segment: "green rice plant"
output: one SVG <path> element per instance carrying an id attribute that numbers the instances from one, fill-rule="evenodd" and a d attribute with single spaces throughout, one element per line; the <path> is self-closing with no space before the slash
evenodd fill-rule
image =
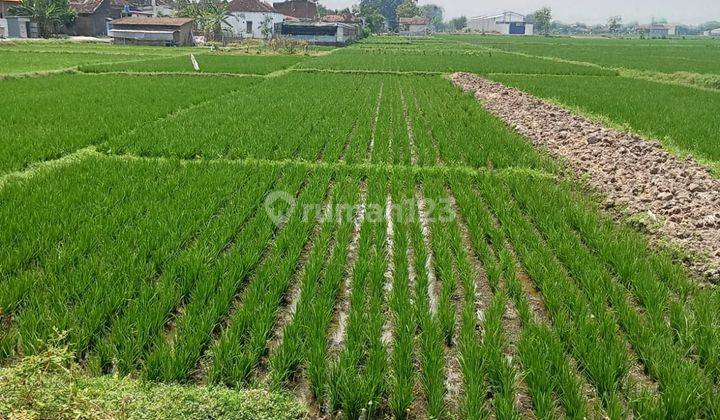
<path id="1" fill-rule="evenodd" d="M 368 77 L 358 81 L 354 76 L 334 75 L 320 79 L 309 74 L 291 74 L 268 80 L 214 101 L 210 101 L 186 113 L 148 125 L 144 129 L 110 139 L 100 147 L 111 153 L 130 153 L 142 156 L 170 156 L 190 159 L 205 158 L 217 158 L 238 159 L 249 158 L 279 160 L 293 159 L 303 161 L 337 161 L 342 155 L 349 138 L 355 123 L 360 125 L 370 123 L 357 118 L 366 111 L 359 111 L 376 97 L 380 79 L 376 77 Z M 288 106 L 288 104 L 302 104 L 302 106 Z"/>
<path id="2" fill-rule="evenodd" d="M 79 53 L 66 51 L 58 52 L 51 52 L 31 51 L 24 49 L 2 47 L 0 50 L 0 79 L 5 75 L 13 75 L 34 72 L 48 72 L 66 69 L 72 69 L 82 65 L 93 63 L 104 63 L 122 61 L 138 60 L 137 56 L 129 52 L 122 54 Z M 151 55 L 146 58 L 156 58 Z"/>
<path id="3" fill-rule="evenodd" d="M 614 241 L 610 244 L 597 242 L 602 234 L 599 228 L 589 232 L 587 238 L 598 245 L 601 256 L 612 257 L 607 264 L 617 268 L 619 277 L 627 282 L 628 286 L 645 310 L 640 314 L 628 300 L 622 287 L 615 283 L 600 260 L 589 253 L 580 239 L 564 221 L 568 212 L 560 213 L 557 208 L 549 209 L 536 193 L 541 192 L 545 198 L 552 189 L 536 186 L 532 192 L 523 187 L 520 200 L 535 214 L 544 214 L 547 220 L 537 224 L 548 234 L 549 242 L 558 250 L 558 254 L 575 273 L 577 278 L 586 284 L 587 295 L 598 301 L 597 305 L 603 305 L 606 299 L 617 311 L 618 321 L 626 332 L 630 341 L 651 374 L 657 378 L 663 386 L 661 398 L 663 409 L 669 415 L 695 415 L 699 411 L 713 413 L 717 408 L 713 402 L 715 398 L 709 378 L 698 368 L 684 359 L 685 353 L 693 350 L 686 347 L 676 348 L 673 342 L 676 332 L 670 328 L 665 319 L 667 313 L 671 313 L 674 318 L 684 317 L 683 308 L 678 305 L 669 305 L 666 286 L 655 278 L 652 268 L 637 256 L 637 251 L 644 248 L 643 244 L 635 248 L 635 252 L 628 252 L 626 244 L 632 240 L 623 239 L 614 232 Z M 554 202 L 572 206 L 567 199 Z M 592 220 L 592 215 L 586 214 L 584 220 Z M 558 191 L 553 191 L 554 196 L 559 196 Z M 709 389 L 699 393 L 698 389 Z M 552 223 L 552 227 L 543 227 Z"/>
<path id="4" fill-rule="evenodd" d="M 406 217 L 403 207 L 396 207 L 391 214 L 396 219 L 394 223 L 393 243 L 394 247 L 392 256 L 394 263 L 392 290 L 390 305 L 392 312 L 391 318 L 393 326 L 393 342 L 391 358 L 392 375 L 390 381 L 390 394 L 388 404 L 394 417 L 402 419 L 406 417 L 415 398 L 414 391 L 416 378 L 414 362 L 415 358 L 414 345 L 417 326 L 413 309 L 411 282 L 409 258 L 409 227 L 410 221 Z M 392 202 L 402 206 L 412 200 L 412 179 L 396 177 L 392 181 Z"/>
<path id="5" fill-rule="evenodd" d="M 340 294 L 348 259 L 353 224 L 349 219 L 340 225 L 336 239 L 337 246 L 327 266 L 324 283 L 315 303 L 309 311 L 308 356 L 306 371 L 314 396 L 319 402 L 324 402 L 329 390 L 329 382 L 331 378 L 331 365 L 328 361 L 330 357 L 329 346 L 329 327 L 333 318 L 333 310 Z M 354 208 L 352 212 L 353 221 L 359 217 L 360 208 Z M 361 239 L 363 235 L 362 229 L 359 233 Z M 365 205 L 364 201 L 359 205 Z"/>
<path id="6" fill-rule="evenodd" d="M 586 414 L 581 388 L 566 357 L 564 348 L 556 333 L 545 325 L 541 324 L 532 316 L 523 287 L 520 283 L 515 271 L 516 261 L 506 250 L 504 233 L 493 221 L 483 202 L 477 196 L 469 179 L 457 176 L 451 178 L 452 188 L 458 201 L 458 207 L 467 223 L 472 247 L 485 269 L 491 288 L 497 292 L 500 285 L 500 276 L 504 278 L 507 292 L 514 302 L 523 325 L 518 346 L 518 353 L 523 366 L 522 373 L 532 397 L 536 415 L 541 418 L 551 418 L 555 417 L 553 395 L 556 394 L 567 415 L 573 418 L 584 418 Z M 500 260 L 494 255 L 501 255 Z"/>
<path id="7" fill-rule="evenodd" d="M 249 74 L 258 75 L 263 75 L 288 68 L 302 61 L 303 56 L 261 55 L 252 55 L 204 53 L 195 55 L 201 73 Z M 149 60 L 118 63 L 111 63 L 95 65 L 91 64 L 80 66 L 80 70 L 84 72 L 100 73 L 111 72 L 167 73 L 194 73 L 195 71 L 189 54 L 175 57 L 160 59 L 154 58 Z"/>
<path id="8" fill-rule="evenodd" d="M 330 406 L 334 409 L 341 409 L 348 417 L 358 417 L 363 410 L 373 416 L 380 408 L 380 402 L 385 394 L 387 361 L 387 352 L 381 340 L 383 327 L 384 281 L 387 265 L 386 242 L 385 238 L 387 221 L 383 218 L 387 195 L 387 180 L 384 174 L 374 174 L 368 181 L 368 204 L 375 214 L 366 214 L 361 226 L 358 256 L 354 266 L 349 299 L 350 304 L 343 349 L 330 368 L 329 387 Z"/>
<path id="9" fill-rule="evenodd" d="M 518 88 L 538 97 L 550 99 L 587 114 L 604 118 L 620 126 L 648 137 L 657 139 L 672 151 L 684 157 L 689 152 L 701 159 L 716 163 L 720 158 L 720 153 L 716 147 L 720 130 L 720 123 L 712 110 L 720 106 L 720 92 L 716 92 L 671 85 L 657 82 L 621 77 L 567 77 L 512 75 L 491 75 L 492 79 L 510 86 Z"/>
<path id="10" fill-rule="evenodd" d="M 451 39 L 484 47 L 490 47 L 505 51 L 573 61 L 590 63 L 608 68 L 624 68 L 666 73 L 682 71 L 691 71 L 697 73 L 720 74 L 718 62 L 720 55 L 717 48 L 712 48 L 712 43 L 692 41 L 676 40 L 611 40 L 595 39 L 591 40 L 549 39 L 542 42 L 532 39 L 509 42 L 487 42 L 477 37 L 455 37 Z"/>
<path id="11" fill-rule="evenodd" d="M 498 51 L 482 51 L 475 54 L 457 55 L 450 58 L 442 54 L 425 53 L 419 54 L 399 54 L 395 51 L 385 54 L 376 51 L 352 48 L 344 50 L 339 50 L 327 55 L 303 61 L 299 64 L 299 68 L 341 70 L 358 70 L 412 72 L 448 72 L 465 71 L 484 74 L 491 73 L 563 74 L 578 74 L 613 75 L 612 71 L 594 67 L 555 62 L 538 58 L 524 57 Z"/>
<path id="12" fill-rule="evenodd" d="M 527 271 L 537 283 L 544 296 L 546 305 L 553 319 L 553 323 L 560 336 L 577 359 L 581 367 L 595 386 L 607 412 L 610 417 L 622 417 L 620 392 L 626 379 L 629 363 L 624 341 L 617 336 L 617 327 L 611 319 L 601 313 L 593 313 L 590 305 L 562 267 L 542 244 L 542 240 L 532 226 L 526 220 L 504 186 L 493 184 L 489 177 L 478 177 L 481 193 L 490 204 L 507 233 Z M 596 346 L 597 342 L 602 342 L 603 346 Z"/>
<path id="13" fill-rule="evenodd" d="M 282 334 L 282 341 L 277 349 L 270 355 L 269 364 L 270 386 L 277 387 L 287 383 L 291 378 L 303 365 L 307 366 L 312 347 L 311 338 L 319 337 L 321 346 L 327 342 L 322 333 L 312 333 L 316 330 L 322 332 L 327 330 L 339 289 L 339 281 L 338 268 L 344 265 L 338 261 L 346 259 L 353 214 L 351 209 L 344 211 L 342 206 L 357 198 L 358 188 L 355 177 L 348 175 L 337 175 L 341 178 L 335 180 L 335 189 L 342 194 L 332 203 L 330 219 L 322 219 L 322 227 L 314 244 L 303 275 L 300 288 L 300 298 L 291 322 L 284 327 Z"/>
<path id="14" fill-rule="evenodd" d="M 229 319 L 227 327 L 211 349 L 212 366 L 208 374 L 210 382 L 232 384 L 246 382 L 249 374 L 258 363 L 261 356 L 265 351 L 268 338 L 274 324 L 283 295 L 287 292 L 292 275 L 295 270 L 304 245 L 309 239 L 312 228 L 320 214 L 320 209 L 315 209 L 290 218 L 283 230 L 282 235 L 278 236 L 273 249 L 244 292 L 239 306 Z M 322 176 L 310 180 L 307 188 L 308 202 L 313 203 L 322 202 L 327 190 L 331 174 L 322 174 Z M 341 190 L 333 198 L 327 197 L 332 203 L 343 194 Z"/>
<path id="15" fill-rule="evenodd" d="M 234 187 L 232 183 L 223 182 L 223 178 L 232 172 L 223 170 L 207 171 L 200 177 L 201 167 L 194 165 L 183 171 L 176 163 L 169 162 L 163 165 L 141 165 L 139 172 L 143 176 L 136 185 L 144 185 L 147 192 L 136 201 L 130 201 L 114 209 L 117 224 L 108 223 L 104 231 L 96 227 L 81 228 L 76 241 L 68 241 L 67 246 L 55 251 L 42 261 L 42 269 L 31 269 L 44 286 L 38 289 L 23 275 L 10 279 L 2 285 L 22 284 L 24 293 L 16 293 L 17 289 L 11 286 L 3 290 L 4 301 L 6 291 L 22 300 L 16 301 L 15 318 L 11 331 L 3 340 L 4 351 L 19 347 L 23 353 L 33 353 L 44 346 L 44 341 L 54 334 L 54 329 L 71 330 L 68 338 L 74 348 L 81 352 L 85 351 L 102 326 L 113 316 L 151 275 L 165 264 L 191 235 L 196 226 L 211 213 L 221 200 Z M 79 170 L 89 167 L 101 168 L 99 181 L 110 187 L 126 180 L 125 175 L 134 173 L 125 162 L 108 162 L 104 160 L 92 159 Z M 191 179 L 195 180 L 178 193 L 173 194 L 183 182 L 187 183 Z M 147 183 L 149 175 L 151 180 L 160 177 L 164 182 Z M 183 208 L 187 209 L 185 213 L 173 214 Z M 218 193 L 210 198 L 212 190 Z M 177 223 L 168 223 L 168 218 Z M 119 194 L 127 194 L 120 189 Z M 117 174 L 108 173 L 117 170 Z"/>
<path id="16" fill-rule="evenodd" d="M 254 217 L 226 248 L 222 261 L 198 279 L 181 313 L 175 321 L 173 330 L 167 335 L 164 330 L 157 337 L 152 352 L 148 355 L 144 370 L 146 378 L 170 381 L 185 380 L 190 376 L 215 331 L 232 306 L 236 294 L 242 291 L 252 273 L 272 248 L 273 238 L 276 242 L 285 229 L 277 233 L 279 226 L 272 221 L 266 209 L 259 209 Z M 302 188 L 306 183 L 305 179 L 307 175 L 304 170 L 295 169 L 287 173 L 287 181 L 277 185 L 279 189 L 298 196 L 298 203 L 305 203 L 307 198 L 307 190 Z M 282 199 L 272 208 L 280 214 L 289 208 L 289 204 Z"/>
<path id="17" fill-rule="evenodd" d="M 183 250 L 172 263 L 166 266 L 155 284 L 142 288 L 136 299 L 129 303 L 122 315 L 115 320 L 106 338 L 99 343 L 95 352 L 99 366 L 103 370 L 107 369 L 111 363 L 122 373 L 129 373 L 137 369 L 153 340 L 164 328 L 172 313 L 190 292 L 203 271 L 211 270 L 225 247 L 242 228 L 262 204 L 262 199 L 277 180 L 277 171 L 257 171 L 256 177 L 247 177 L 227 199 L 223 206 L 208 220 L 187 248 Z"/>
<path id="18" fill-rule="evenodd" d="M 34 162 L 55 159 L 89 145 L 98 144 L 114 136 L 122 138 L 124 133 L 172 113 L 178 110 L 231 91 L 249 86 L 256 81 L 251 79 L 197 78 L 178 76 L 155 78 L 142 78 L 114 75 L 76 75 L 72 74 L 2 81 L 2 90 L 7 100 L 0 102 L 0 126 L 4 127 L 0 135 L 0 173 L 22 170 Z"/>
<path id="19" fill-rule="evenodd" d="M 430 270 L 435 270 L 435 266 L 427 264 L 429 251 L 425 243 L 423 227 L 421 223 L 421 213 L 417 217 L 413 217 L 410 229 L 411 246 L 414 254 L 414 270 L 416 274 L 415 299 L 416 318 L 418 323 L 419 335 L 419 343 L 418 356 L 420 368 L 420 381 L 428 414 L 439 419 L 446 411 L 445 401 L 446 393 L 445 381 L 446 377 L 445 364 L 444 338 L 437 317 L 433 315 L 432 310 L 431 299 L 436 299 L 430 296 L 429 282 Z M 417 185 L 418 179 L 414 179 L 413 189 L 415 193 L 412 207 L 422 213 L 421 202 L 424 198 L 421 188 Z"/>
<path id="20" fill-rule="evenodd" d="M 438 78 L 404 77 L 402 81 L 403 90 L 415 93 L 418 111 L 411 120 L 413 125 L 426 128 L 413 130 L 418 141 L 418 154 L 428 153 L 422 150 L 431 146 L 445 165 L 463 165 L 475 168 L 501 168 L 519 166 L 553 171 L 556 165 L 546 157 L 538 154 L 527 141 L 509 130 L 505 124 L 479 106 L 475 98 L 454 88 L 448 81 Z M 435 159 L 427 155 L 423 160 L 435 166 Z M 454 118 L 446 118 L 450 114 Z"/>

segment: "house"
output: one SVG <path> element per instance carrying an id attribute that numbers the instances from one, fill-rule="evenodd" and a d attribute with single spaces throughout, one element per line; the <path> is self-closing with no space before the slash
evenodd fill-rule
<path id="1" fill-rule="evenodd" d="M 720 37 L 720 28 L 716 28 L 716 29 L 705 31 L 704 34 L 706 36 Z"/>
<path id="2" fill-rule="evenodd" d="M 288 0 L 283 2 L 277 2 L 273 3 L 273 8 L 283 15 L 293 17 L 303 21 L 313 21 L 317 19 L 318 13 L 317 9 L 318 9 L 316 1 L 306 0 Z"/>
<path id="3" fill-rule="evenodd" d="M 429 22 L 426 18 L 418 17 L 411 18 L 399 18 L 399 26 L 398 28 L 400 35 L 409 36 L 424 36 L 428 35 L 429 31 Z"/>
<path id="4" fill-rule="evenodd" d="M 194 20 L 190 18 L 152 17 L 129 17 L 118 19 L 112 21 L 112 28 L 109 32 L 114 44 L 152 45 L 169 46 L 174 46 L 193 45 L 193 40 L 192 29 Z"/>
<path id="5" fill-rule="evenodd" d="M 652 38 L 666 38 L 669 36 L 670 32 L 668 25 L 657 23 L 653 23 L 648 25 L 639 25 L 638 29 Z"/>
<path id="6" fill-rule="evenodd" d="M 360 35 L 359 28 L 357 25 L 351 25 L 343 23 L 313 22 L 284 22 L 278 25 L 278 34 L 284 37 L 317 45 L 326 45 L 343 46 L 356 41 Z"/>
<path id="7" fill-rule="evenodd" d="M 484 33 L 492 33 L 504 35 L 532 35 L 534 25 L 526 21 L 525 15 L 515 12 L 507 11 L 500 14 L 474 17 L 468 20 L 468 29 Z"/>
<path id="8" fill-rule="evenodd" d="M 230 26 L 225 26 L 225 29 L 230 31 L 233 36 L 240 38 L 270 38 L 274 33 L 275 25 L 284 21 L 285 16 L 266 3 L 260 0 L 232 0 L 228 6 L 230 14 L 227 20 Z"/>
<path id="9" fill-rule="evenodd" d="M 108 23 L 114 17 L 111 12 L 111 7 L 110 0 L 70 0 L 69 3 L 70 8 L 75 11 L 77 15 L 72 27 L 69 30 L 69 34 L 73 35 L 88 36 L 105 36 L 108 32 Z"/>

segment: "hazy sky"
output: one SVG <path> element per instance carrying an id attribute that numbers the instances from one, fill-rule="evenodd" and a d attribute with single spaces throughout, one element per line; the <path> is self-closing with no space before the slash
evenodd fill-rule
<path id="1" fill-rule="evenodd" d="M 498 13 L 507 10 L 523 13 L 529 13 L 541 7 L 546 5 L 552 8 L 554 18 L 569 23 L 580 21 L 587 23 L 606 23 L 608 16 L 619 15 L 623 17 L 624 22 L 637 21 L 644 23 L 650 22 L 651 18 L 659 19 L 663 18 L 671 22 L 697 24 L 712 20 L 720 20 L 720 0 L 558 0 L 437 0 L 433 1 L 421 0 L 419 4 L 434 3 L 444 7 L 447 17 L 454 17 L 462 15 L 473 16 Z M 330 8 L 343 8 L 359 2 L 359 0 L 320 0 L 321 3 Z"/>

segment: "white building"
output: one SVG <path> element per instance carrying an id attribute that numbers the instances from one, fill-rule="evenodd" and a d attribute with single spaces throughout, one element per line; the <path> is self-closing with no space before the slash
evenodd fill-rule
<path id="1" fill-rule="evenodd" d="M 228 6 L 230 14 L 227 21 L 231 26 L 223 28 L 232 33 L 232 36 L 243 38 L 264 38 L 267 36 L 262 31 L 266 28 L 269 32 L 268 38 L 274 33 L 275 24 L 285 21 L 285 16 L 277 11 L 270 5 L 260 0 L 232 0 Z"/>
<path id="2" fill-rule="evenodd" d="M 709 30 L 704 32 L 704 35 L 707 36 L 720 37 L 720 28 L 716 28 L 718 29 Z"/>
<path id="3" fill-rule="evenodd" d="M 424 36 L 428 35 L 429 31 L 429 23 L 427 19 L 420 17 L 414 17 L 412 18 L 400 18 L 398 24 L 399 22 L 399 31 L 400 35 L 409 36 Z"/>
<path id="4" fill-rule="evenodd" d="M 534 25 L 525 21 L 525 17 L 523 14 L 507 11 L 500 14 L 494 15 L 473 17 L 468 20 L 468 28 L 473 31 L 488 33 L 493 33 L 505 35 L 532 35 Z"/>

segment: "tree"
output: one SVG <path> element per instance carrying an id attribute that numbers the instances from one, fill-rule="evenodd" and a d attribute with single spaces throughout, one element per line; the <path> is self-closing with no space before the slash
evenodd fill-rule
<path id="1" fill-rule="evenodd" d="M 552 10 L 548 7 L 543 7 L 535 12 L 533 15 L 535 20 L 535 24 L 539 31 L 544 34 L 548 36 L 550 30 L 552 19 Z"/>
<path id="2" fill-rule="evenodd" d="M 460 31 L 465 28 L 467 27 L 467 17 L 463 16 L 459 16 L 461 17 L 454 18 L 450 20 L 449 25 L 452 30 L 456 31 Z"/>
<path id="3" fill-rule="evenodd" d="M 41 37 L 45 38 L 56 32 L 59 26 L 68 25 L 74 21 L 76 14 L 69 6 L 68 0 L 21 0 L 19 5 L 11 8 L 10 12 L 16 15 L 30 17 L 38 24 L 39 32 Z"/>
<path id="4" fill-rule="evenodd" d="M 397 18 L 410 18 L 420 16 L 421 12 L 416 3 L 412 0 L 406 0 L 396 8 L 396 14 Z"/>
<path id="5" fill-rule="evenodd" d="M 189 1 L 183 3 L 177 13 L 177 16 L 194 18 L 200 32 L 201 30 L 208 40 L 215 40 L 223 38 L 223 26 L 231 26 L 227 19 L 231 16 L 226 3 L 205 2 L 197 3 Z"/>
<path id="6" fill-rule="evenodd" d="M 622 17 L 620 16 L 613 16 L 608 19 L 608 28 L 611 33 L 617 33 L 620 29 L 622 26 Z"/>
<path id="7" fill-rule="evenodd" d="M 397 16 L 396 14 L 397 8 L 404 0 L 360 0 L 360 9 L 362 10 L 366 8 L 375 8 L 384 18 L 387 25 L 390 29 L 395 29 L 397 26 Z"/>
<path id="8" fill-rule="evenodd" d="M 372 33 L 380 33 L 385 31 L 385 25 L 386 19 L 376 7 L 372 6 L 363 6 L 362 3 L 357 12 L 361 17 L 365 19 L 366 28 Z"/>
<path id="9" fill-rule="evenodd" d="M 432 4 L 427 4 L 420 7 L 420 15 L 428 20 L 430 24 L 434 29 L 436 31 L 441 31 L 444 27 L 444 9 L 438 5 Z"/>

